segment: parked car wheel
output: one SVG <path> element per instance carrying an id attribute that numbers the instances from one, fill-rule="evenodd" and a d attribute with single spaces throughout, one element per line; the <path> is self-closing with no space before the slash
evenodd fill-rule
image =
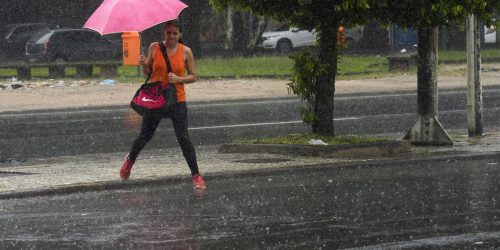
<path id="1" fill-rule="evenodd" d="M 291 41 L 285 39 L 281 39 L 283 40 L 278 41 L 277 47 L 276 47 L 278 52 L 282 54 L 286 54 L 290 52 L 292 49 L 292 45 Z"/>

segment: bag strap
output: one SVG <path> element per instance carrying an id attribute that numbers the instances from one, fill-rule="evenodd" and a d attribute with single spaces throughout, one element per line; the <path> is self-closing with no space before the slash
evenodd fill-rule
<path id="1" fill-rule="evenodd" d="M 172 68 L 170 63 L 168 55 L 166 50 L 166 46 L 164 45 L 162 41 L 159 41 L 158 43 L 160 47 L 160 49 L 164 58 L 167 68 L 167 76 L 168 74 L 168 73 L 172 72 Z M 152 73 L 152 65 L 150 65 L 149 68 L 149 73 L 146 79 L 145 83 L 148 83 L 151 77 Z"/>
<path id="2" fill-rule="evenodd" d="M 167 68 L 167 74 L 173 71 L 172 70 L 172 69 L 169 59 L 166 49 L 166 47 L 161 40 L 159 43 L 161 52 L 162 52 Z"/>

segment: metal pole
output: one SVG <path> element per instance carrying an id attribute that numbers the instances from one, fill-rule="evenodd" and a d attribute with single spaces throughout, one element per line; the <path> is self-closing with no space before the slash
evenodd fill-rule
<path id="1" fill-rule="evenodd" d="M 480 27 L 479 23 L 474 15 L 470 14 L 467 19 L 466 25 L 467 29 L 467 72 L 466 71 L 467 79 L 467 113 L 468 133 L 469 137 L 479 136 L 483 135 L 483 115 L 482 94 L 481 77 L 480 72 L 481 68 L 480 45 Z"/>

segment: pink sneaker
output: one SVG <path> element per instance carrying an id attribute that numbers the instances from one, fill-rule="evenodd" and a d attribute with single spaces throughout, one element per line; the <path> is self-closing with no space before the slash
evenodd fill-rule
<path id="1" fill-rule="evenodd" d="M 131 173 L 131 169 L 133 166 L 134 162 L 131 161 L 128 157 L 128 155 L 127 155 L 123 164 L 120 170 L 120 176 L 122 180 L 127 180 L 129 177 Z"/>
<path id="2" fill-rule="evenodd" d="M 193 188 L 196 189 L 205 189 L 206 187 L 202 176 L 198 174 L 199 175 L 196 175 L 192 176 L 193 184 Z"/>

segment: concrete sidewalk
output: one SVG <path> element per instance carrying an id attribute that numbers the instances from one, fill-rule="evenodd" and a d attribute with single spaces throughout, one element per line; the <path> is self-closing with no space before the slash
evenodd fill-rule
<path id="1" fill-rule="evenodd" d="M 43 195 L 49 195 L 96 190 L 125 188 L 134 185 L 138 185 L 182 181 L 191 182 L 188 168 L 179 149 L 145 151 L 136 162 L 129 181 L 121 181 L 118 174 L 125 153 L 96 154 L 42 159 L 35 159 L 24 162 L 8 162 L 0 163 L 0 199 L 15 198 Z M 443 159 L 453 160 L 459 157 L 481 157 L 481 155 L 500 155 L 500 131 L 488 131 L 484 137 L 469 139 L 464 131 L 453 133 L 454 145 L 443 147 L 412 147 L 409 153 L 391 157 L 368 157 L 361 155 L 354 158 L 337 158 L 305 157 L 275 154 L 222 154 L 218 152 L 218 146 L 209 146 L 197 147 L 197 153 L 200 170 L 205 177 L 208 190 L 210 189 L 210 179 L 249 172 L 278 171 L 284 168 L 288 169 L 296 167 L 310 166 L 323 167 L 345 167 L 357 163 L 374 164 L 386 161 L 403 161 Z M 403 135 L 391 135 L 395 140 Z"/>

